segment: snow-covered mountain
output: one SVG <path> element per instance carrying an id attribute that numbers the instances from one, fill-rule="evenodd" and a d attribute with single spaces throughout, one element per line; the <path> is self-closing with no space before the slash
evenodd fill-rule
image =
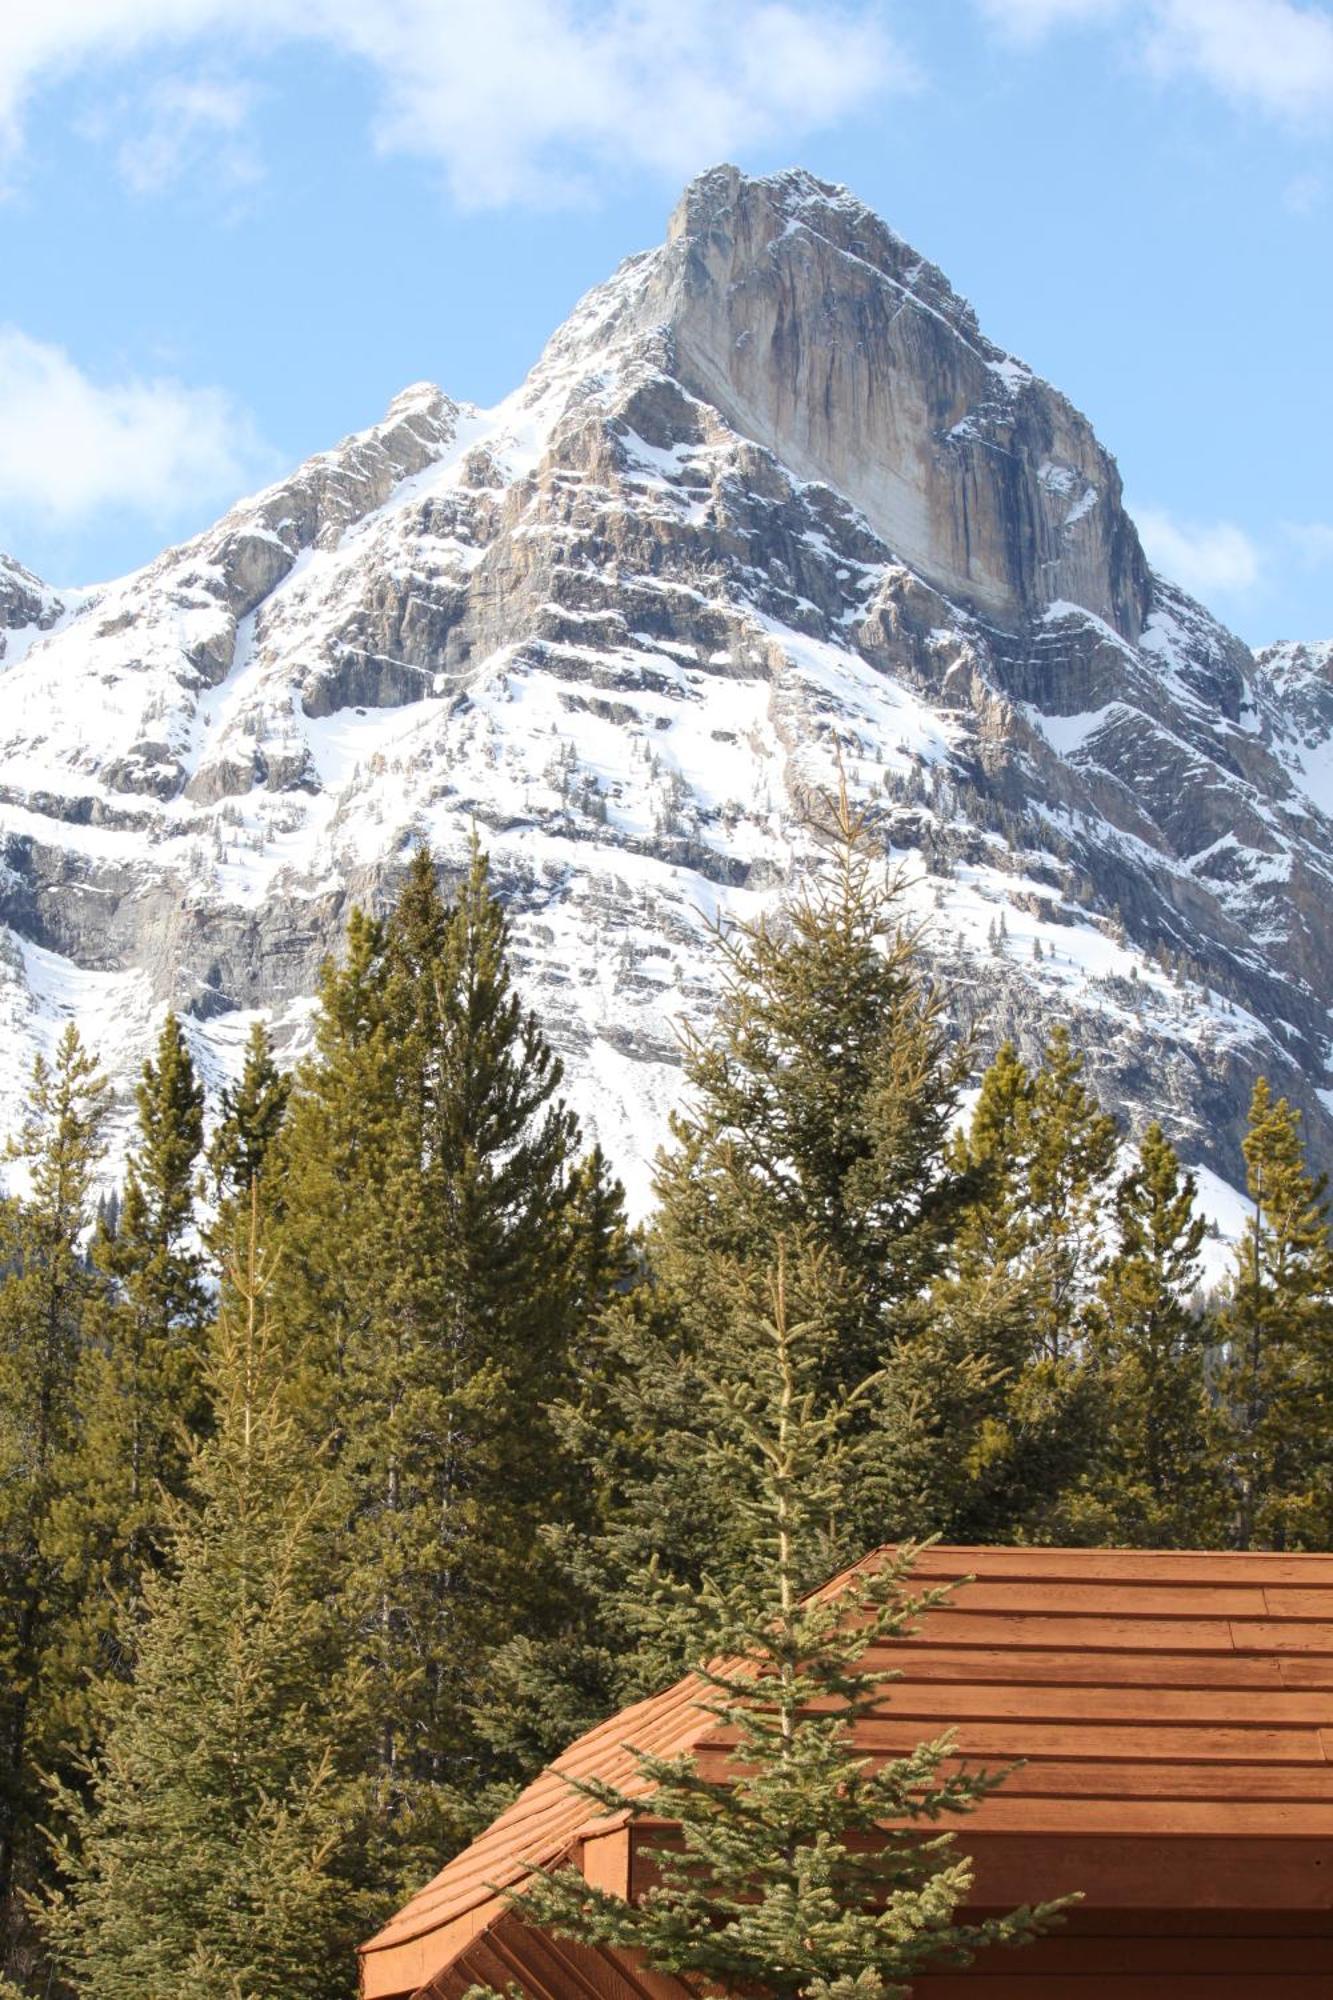
<path id="1" fill-rule="evenodd" d="M 195 1049 L 214 1079 L 233 1065 L 256 1009 L 291 1050 L 305 1037 L 316 974 L 354 900 L 385 901 L 418 836 L 456 865 L 476 824 L 512 913 L 521 975 L 565 1058 L 573 1098 L 643 1201 L 649 1160 L 678 1087 L 674 1023 L 712 993 L 709 920 L 764 907 L 812 857 L 809 801 L 842 761 L 855 790 L 878 803 L 912 910 L 986 1046 L 1011 1033 L 1032 1050 L 1055 1018 L 1073 1019 L 1105 1095 L 1135 1123 L 1164 1115 L 1190 1156 L 1234 1180 L 1249 1084 L 1261 1068 L 1304 1104 L 1318 1150 L 1332 1160 L 1330 882 L 1333 871 L 1333 648 L 1278 647 L 1258 658 L 1146 563 L 1111 459 L 1066 399 L 987 340 L 950 284 L 849 194 L 796 171 L 757 181 L 724 166 L 690 185 L 661 248 L 633 258 L 581 303 L 512 397 L 483 412 L 422 384 L 397 397 L 383 423 L 322 455 L 130 578 L 62 600 L 13 563 L 0 563 L 0 745 L 2 1114 L 12 1120 L 28 1057 L 73 1011 L 125 1092 L 168 1001 L 189 1016 Z"/>

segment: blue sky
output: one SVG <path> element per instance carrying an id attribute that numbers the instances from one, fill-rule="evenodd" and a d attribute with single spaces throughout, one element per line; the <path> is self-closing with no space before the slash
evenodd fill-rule
<path id="1" fill-rule="evenodd" d="M 55 582 L 90 581 L 133 567 L 301 457 L 376 419 L 399 388 L 424 377 L 482 403 L 512 388 L 578 295 L 627 253 L 657 241 L 682 181 L 722 157 L 757 171 L 797 162 L 850 186 L 947 272 L 988 331 L 1070 394 L 1115 453 L 1153 555 L 1250 639 L 1333 636 L 1333 0 L 523 0 L 101 0 L 18 0 L 0 16 L 0 545 Z"/>

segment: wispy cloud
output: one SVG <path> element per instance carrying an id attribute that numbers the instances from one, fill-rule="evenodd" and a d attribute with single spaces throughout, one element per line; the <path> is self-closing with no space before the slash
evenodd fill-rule
<path id="1" fill-rule="evenodd" d="M 1227 98 L 1288 122 L 1308 125 L 1333 109 L 1333 12 L 1319 0 L 975 0 L 990 24 L 1015 39 L 1033 41 L 1064 27 L 1116 20 L 1126 54 L 1162 80 L 1189 78 L 1205 84 Z"/>
<path id="2" fill-rule="evenodd" d="M 232 498 L 268 468 L 268 458 L 249 419 L 217 388 L 191 388 L 171 379 L 94 382 L 65 351 L 11 327 L 0 327 L 0 513 L 69 527 L 110 506 L 130 510 L 153 522 L 167 522 L 176 510 Z"/>
<path id="3" fill-rule="evenodd" d="M 1035 41 L 1058 28 L 1106 19 L 1124 10 L 1129 0 L 976 0 L 976 5 L 992 26 L 1010 38 L 1021 41 Z"/>
<path id="4" fill-rule="evenodd" d="M 644 168 L 678 176 L 761 141 L 799 136 L 836 120 L 890 89 L 911 87 L 915 73 L 885 28 L 880 0 L 727 0 L 513 0 L 311 0 L 301 9 L 273 9 L 270 0 L 44 0 L 44 5 L 0 8 L 0 130 L 12 149 L 20 143 L 25 109 L 39 85 L 84 64 L 211 45 L 268 50 L 276 40 L 311 40 L 370 67 L 379 87 L 378 143 L 437 162 L 455 199 L 468 207 L 581 197 L 598 178 Z"/>
<path id="5" fill-rule="evenodd" d="M 1231 522 L 1200 523 L 1181 520 L 1162 510 L 1153 508 L 1134 508 L 1132 513 L 1148 556 L 1157 569 L 1191 593 L 1207 601 L 1212 593 L 1236 597 L 1251 591 L 1260 583 L 1263 567 L 1261 551 L 1250 535 Z"/>
<path id="6" fill-rule="evenodd" d="M 116 156 L 121 175 L 135 193 L 155 195 L 193 170 L 205 168 L 214 184 L 232 191 L 251 185 L 261 177 L 258 153 L 248 134 L 253 93 L 239 82 L 208 77 L 173 76 L 161 79 L 142 96 L 136 107 L 134 130 L 120 140 Z"/>

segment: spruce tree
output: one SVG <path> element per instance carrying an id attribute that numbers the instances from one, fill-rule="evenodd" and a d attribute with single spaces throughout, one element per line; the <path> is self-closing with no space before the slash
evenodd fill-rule
<path id="1" fill-rule="evenodd" d="M 367 1800 L 356 1758 L 366 1738 L 366 1679 L 351 1662 L 352 1641 L 342 1532 L 347 1500 L 338 1475 L 289 1408 L 290 1384 L 269 1298 L 281 1276 L 263 1247 L 255 1201 L 245 1262 L 227 1273 L 209 1370 L 210 1436 L 192 1454 L 185 1498 L 172 1507 L 165 1565 L 145 1575 L 142 1604 L 124 1636 L 134 1674 L 103 1689 L 106 1736 L 81 1785 L 58 1797 L 69 1830 L 58 1848 L 64 1883 L 47 1898 L 42 1926 L 61 1973 L 85 2000 L 179 2000 L 205 1989 L 247 2000 L 325 2000 L 354 1991 L 354 1945 L 368 1914 L 356 1886 L 362 1867 Z"/>
<path id="2" fill-rule="evenodd" d="M 274 1062 L 272 1044 L 265 1024 L 257 1019 L 250 1028 L 242 1071 L 235 1084 L 226 1084 L 221 1093 L 218 1119 L 206 1158 L 215 1201 L 221 1204 L 247 1196 L 251 1186 L 263 1173 L 285 1118 L 290 1086 Z"/>
<path id="3" fill-rule="evenodd" d="M 951 1046 L 940 1005 L 876 860 L 873 832 L 842 795 L 835 807 L 830 868 L 773 919 L 723 936 L 724 992 L 713 1024 L 686 1042 L 693 1105 L 659 1166 L 660 1209 L 645 1234 L 650 1283 L 615 1303 L 597 1331 L 567 1428 L 600 1493 L 601 1523 L 565 1553 L 601 1616 L 598 1643 L 610 1665 L 609 1698 L 629 1698 L 680 1665 L 690 1632 L 647 1631 L 635 1574 L 653 1549 L 684 1584 L 742 1572 L 748 1550 L 728 1495 L 716 1489 L 694 1376 L 727 1333 L 732 1292 L 746 1273 L 767 1270 L 780 1235 L 818 1249 L 828 1309 L 840 1333 L 827 1354 L 831 1395 L 875 1369 L 878 1392 L 856 1411 L 867 1452 L 838 1519 L 843 1557 L 902 1536 L 1055 1533 L 1057 1502 L 1083 1463 L 1085 1422 L 1075 1357 L 1043 1365 L 1043 1317 L 1052 1316 L 1027 1176 L 1030 1155 L 1045 1145 L 1047 1184 L 1056 1184 L 1060 1150 L 1046 1136 L 1070 1079 L 1038 1085 L 1013 1055 L 983 1087 L 971 1146 L 951 1139 L 967 1052 Z M 1098 1141 L 1110 1130 L 1089 1099 L 1076 1101 Z M 1057 1207 L 1055 1187 L 1046 1186 L 1045 1213 Z"/>
<path id="4" fill-rule="evenodd" d="M 1115 1195 L 1115 1247 L 1107 1261 L 1090 1325 L 1090 1347 L 1098 1427 L 1097 1460 L 1087 1481 L 1088 1525 L 1100 1541 L 1148 1547 L 1197 1547 L 1215 1544 L 1221 1525 L 1206 1363 L 1211 1332 L 1208 1317 L 1195 1299 L 1202 1281 L 1199 1254 L 1207 1225 L 1197 1206 L 1196 1178 L 1184 1170 L 1159 1124 L 1153 1122 L 1143 1134 L 1136 1161 L 1120 1180 Z"/>
<path id="5" fill-rule="evenodd" d="M 490 1762 L 472 1705 L 487 1657 L 523 1629 L 538 1634 L 563 1616 L 557 1583 L 532 1555 L 541 1527 L 567 1504 L 568 1475 L 545 1411 L 569 1383 L 573 1343 L 591 1296 L 610 1280 L 618 1227 L 603 1168 L 577 1169 L 577 1124 L 559 1097 L 560 1065 L 511 985 L 506 922 L 477 843 L 454 899 L 441 899 L 430 852 L 417 849 L 397 904 L 383 922 L 354 918 L 345 964 L 325 974 L 317 1056 L 298 1079 L 273 1178 L 297 1324 L 323 1344 L 331 1416 L 353 1498 L 353 1587 L 363 1607 L 363 1642 L 376 1679 L 377 1739 L 374 1747 L 385 1880 L 412 1880 L 459 1838 Z"/>
<path id="6" fill-rule="evenodd" d="M 925 979 L 916 934 L 904 923 L 893 883 L 885 883 L 873 824 L 850 807 L 845 788 L 826 805 L 825 858 L 819 872 L 786 901 L 777 915 L 716 932 L 720 993 L 712 1019 L 701 1029 L 684 1031 L 684 1071 L 692 1109 L 672 1118 L 672 1144 L 659 1160 L 653 1254 L 664 1281 L 691 1293 L 717 1259 L 769 1258 L 778 1235 L 814 1231 L 843 1274 L 843 1337 L 835 1367 L 850 1379 L 876 1366 L 907 1325 L 916 1325 L 922 1292 L 944 1265 L 949 1237 L 971 1185 L 944 1162 L 947 1138 L 967 1071 L 967 1052 L 953 1044 L 942 997 Z"/>
<path id="7" fill-rule="evenodd" d="M 917 1975 L 931 1968 L 967 1965 L 983 1945 L 1025 1943 L 1054 1919 L 1058 1905 L 967 1921 L 958 1913 L 972 1890 L 972 1867 L 939 1824 L 968 1814 L 1000 1782 L 995 1775 L 953 1769 L 954 1741 L 948 1734 L 875 1765 L 856 1744 L 857 1725 L 890 1703 L 894 1672 L 868 1666 L 865 1655 L 909 1632 L 948 1592 L 910 1590 L 911 1550 L 901 1550 L 842 1590 L 802 1596 L 836 1536 L 832 1526 L 858 1454 L 848 1441 L 847 1418 L 869 1383 L 828 1402 L 823 1390 L 832 1327 L 817 1258 L 798 1257 L 789 1279 L 781 1242 L 767 1300 L 749 1277 L 718 1330 L 718 1342 L 699 1377 L 711 1450 L 747 1524 L 753 1567 L 729 1586 L 705 1585 L 698 1707 L 735 1743 L 728 1770 L 636 1750 L 637 1781 L 632 1792 L 597 1780 L 573 1783 L 594 1808 L 679 1827 L 679 1839 L 655 1849 L 655 1882 L 633 1902 L 589 1885 L 576 1870 L 543 1871 L 511 1900 L 527 1920 L 564 1937 L 635 1953 L 649 1965 L 711 1992 L 761 1992 L 785 2000 L 905 2000 Z M 661 1592 L 652 1570 L 641 1581 L 649 1596 Z"/>
<path id="8" fill-rule="evenodd" d="M 1114 1119 L 1102 1111 L 1083 1076 L 1083 1061 L 1062 1025 L 1055 1027 L 1036 1071 L 1029 1071 L 1011 1044 L 1002 1046 L 984 1078 L 969 1127 L 954 1143 L 955 1162 L 969 1165 L 978 1178 L 976 1199 L 964 1216 L 952 1250 L 957 1304 L 964 1312 L 976 1297 L 995 1301 L 997 1336 L 989 1351 L 1002 1373 L 970 1461 L 976 1483 L 958 1530 L 988 1539 L 1014 1535 L 1041 1541 L 1086 1539 L 1077 1493 L 1090 1462 L 1096 1426 L 1088 1335 L 1107 1243 L 1104 1219 L 1112 1193 L 1119 1134 Z"/>
<path id="9" fill-rule="evenodd" d="M 183 1489 L 191 1440 L 207 1422 L 205 1369 L 208 1304 L 196 1226 L 197 1168 L 202 1148 L 204 1098 L 179 1021 L 167 1013 L 154 1056 L 145 1063 L 137 1090 L 137 1131 L 115 1224 L 102 1226 L 93 1254 L 106 1286 L 93 1316 L 78 1388 L 85 1422 L 61 1517 L 67 1564 L 77 1580 L 93 1644 L 117 1650 L 123 1610 L 139 1597 L 146 1572 L 161 1560 L 166 1534 L 166 1503 Z"/>
<path id="10" fill-rule="evenodd" d="M 53 1526 L 79 1430 L 78 1376 L 84 1319 L 97 1287 L 85 1255 L 106 1105 L 105 1086 L 72 1024 L 63 1033 L 53 1061 L 35 1062 L 24 1126 L 9 1155 L 23 1170 L 23 1189 L 0 1203 L 0 1595 L 0 1973 L 27 1974 L 32 1951 L 20 1899 L 42 1877 L 44 1852 L 35 1831 L 42 1804 L 41 1777 L 64 1756 L 69 1732 L 68 1711 L 81 1664 L 69 1638 L 73 1610 Z"/>
<path id="11" fill-rule="evenodd" d="M 1217 1384 L 1234 1503 L 1233 1538 L 1236 1547 L 1324 1546 L 1328 1524 L 1330 1381 L 1333 1376 L 1333 1258 L 1323 1180 L 1308 1173 L 1297 1112 L 1261 1077 L 1254 1087 L 1244 1151 L 1252 1211 L 1238 1254 L 1231 1295 L 1219 1322 L 1224 1357 Z"/>
<path id="12" fill-rule="evenodd" d="M 1025 1079 L 1013 1049 L 1002 1050 L 969 1130 L 968 1152 L 975 1165 L 993 1164 L 1004 1196 L 997 1218 L 988 1202 L 980 1220 L 1008 1264 L 1023 1266 L 1033 1284 L 1033 1356 L 1058 1366 L 1077 1356 L 1086 1330 L 1086 1314 L 1105 1251 L 1104 1214 L 1117 1156 L 1119 1135 L 1115 1119 L 1102 1110 L 1084 1077 L 1084 1062 L 1063 1023 L 1053 1028 L 1037 1071 Z"/>
<path id="13" fill-rule="evenodd" d="M 1031 1349 L 1036 1283 L 1015 1278 L 987 1241 L 988 1268 L 960 1272 L 956 1243 L 969 1218 L 984 1216 L 994 1169 L 950 1141 L 967 1055 L 951 1044 L 938 993 L 931 988 L 875 853 L 873 828 L 850 810 L 844 790 L 834 805 L 827 869 L 772 919 L 722 934 L 723 987 L 715 1019 L 685 1045 L 692 1104 L 659 1168 L 660 1209 L 645 1237 L 652 1284 L 617 1303 L 601 1325 L 568 1427 L 603 1497 L 604 1523 L 569 1554 L 583 1588 L 600 1604 L 602 1649 L 612 1662 L 611 1696 L 626 1699 L 680 1666 L 687 1633 L 648 1632 L 636 1575 L 654 1548 L 683 1585 L 740 1572 L 747 1558 L 728 1494 L 716 1489 L 694 1378 L 745 1275 L 767 1269 L 780 1236 L 818 1250 L 827 1308 L 839 1332 L 826 1351 L 831 1395 L 875 1370 L 877 1392 L 856 1410 L 867 1451 L 838 1518 L 843 1557 L 900 1535 L 1006 1529 L 1013 1519 L 1015 1483 L 1032 1475 L 1034 1421 L 1003 1432 L 1018 1368 Z"/>

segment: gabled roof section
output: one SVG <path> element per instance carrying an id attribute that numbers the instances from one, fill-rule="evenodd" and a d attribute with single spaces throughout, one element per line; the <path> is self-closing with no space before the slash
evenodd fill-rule
<path id="1" fill-rule="evenodd" d="M 1333 1556 L 936 1547 L 923 1554 L 913 1580 L 927 1583 L 971 1577 L 913 1636 L 874 1660 L 903 1674 L 860 1730 L 866 1750 L 890 1756 L 956 1725 L 960 1757 L 975 1762 L 1027 1761 L 965 1825 L 966 1851 L 1009 1855 L 1085 1843 L 1088 1866 L 1106 1868 L 1125 1843 L 1174 1843 L 1174 1863 L 1147 1856 L 1184 1908 L 1192 1896 L 1216 1895 L 1222 1842 L 1257 1899 L 1268 1893 L 1254 1875 L 1254 1855 L 1282 1858 L 1272 1891 L 1295 1907 L 1333 1908 L 1333 1874 L 1307 1845 L 1333 1843 Z M 702 1767 L 725 1770 L 729 1747 L 722 1727 L 699 1707 L 706 1689 L 692 1677 L 617 1716 L 580 1739 L 362 1949 L 363 1989 L 368 1999 L 417 1992 L 508 1913 L 503 1891 L 609 1833 L 618 1825 L 568 1789 L 567 1778 L 596 1778 L 634 1792 L 639 1779 L 633 1749 L 699 1756 Z M 1206 1848 L 1213 1887 L 1193 1885 L 1182 1842 Z M 1007 1866 L 996 1879 L 1008 1901 L 1049 1893 L 1042 1883 L 1010 1896 Z M 826 1589 L 881 1561 L 879 1551 Z M 1098 1884 L 1076 1875 L 1075 1882 L 1095 1899 Z"/>

